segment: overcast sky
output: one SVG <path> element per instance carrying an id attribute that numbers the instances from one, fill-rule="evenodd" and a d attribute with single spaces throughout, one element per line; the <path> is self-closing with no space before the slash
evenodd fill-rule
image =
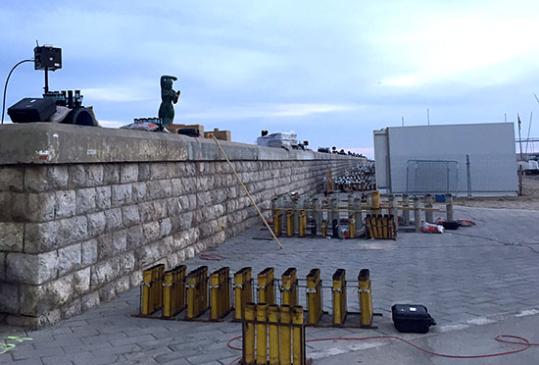
<path id="1" fill-rule="evenodd" d="M 201 123 L 207 128 L 231 129 L 235 141 L 254 142 L 261 129 L 276 131 L 294 130 L 313 147 L 334 145 L 372 154 L 372 129 L 401 125 L 402 115 L 407 125 L 426 124 L 426 108 L 430 109 L 430 124 L 503 122 L 505 112 L 509 121 L 515 121 L 518 111 L 523 121 L 523 136 L 527 134 L 530 111 L 539 112 L 533 93 L 539 93 L 539 1 L 533 1 L 251 1 L 52 1 L 1 0 L 0 7 L 2 56 L 0 62 L 2 85 L 11 66 L 19 60 L 32 57 L 35 41 L 62 47 L 64 68 L 50 75 L 50 89 L 81 89 L 87 105 L 93 105 L 102 126 L 127 125 L 134 117 L 156 116 L 160 101 L 159 77 L 163 74 L 178 75 L 175 87 L 183 92 L 174 118 L 176 123 Z M 19 67 L 10 82 L 7 105 L 11 105 L 25 96 L 38 96 L 42 93 L 43 74 L 28 64 Z M 531 136 L 539 136 L 539 120 L 531 129 Z"/>

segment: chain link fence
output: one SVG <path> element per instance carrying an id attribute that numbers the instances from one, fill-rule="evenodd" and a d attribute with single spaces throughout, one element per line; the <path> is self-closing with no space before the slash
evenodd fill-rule
<path id="1" fill-rule="evenodd" d="M 415 194 L 422 193 L 450 193 L 459 191 L 459 164 L 457 161 L 443 160 L 408 160 L 406 170 L 406 189 L 407 193 Z"/>

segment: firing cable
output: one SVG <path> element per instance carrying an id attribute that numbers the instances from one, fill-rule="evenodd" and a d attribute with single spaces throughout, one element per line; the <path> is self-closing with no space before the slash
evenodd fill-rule
<path id="1" fill-rule="evenodd" d="M 332 337 L 308 339 L 305 343 L 336 341 L 356 341 L 379 340 L 392 340 L 399 341 L 429 355 L 446 358 L 457 359 L 470 359 L 489 358 L 505 356 L 525 351 L 534 346 L 539 346 L 539 343 L 533 343 L 524 337 L 512 335 L 502 335 L 495 336 L 495 341 L 506 344 L 516 345 L 521 346 L 513 350 L 475 355 L 458 355 L 435 352 L 421 347 L 408 340 L 398 336 L 385 335 L 379 336 L 353 337 Z M 227 346 L 229 349 L 241 351 L 243 348 L 233 345 L 234 342 L 242 338 L 242 336 L 236 336 L 227 341 Z M 234 364 L 238 360 L 234 360 L 230 365 Z"/>
<path id="2" fill-rule="evenodd" d="M 9 80 L 14 70 L 20 65 L 27 62 L 34 62 L 34 59 L 27 59 L 19 62 L 13 66 L 8 75 L 4 86 L 2 109 L 1 123 L 3 126 L 4 122 L 5 108 L 7 89 Z"/>

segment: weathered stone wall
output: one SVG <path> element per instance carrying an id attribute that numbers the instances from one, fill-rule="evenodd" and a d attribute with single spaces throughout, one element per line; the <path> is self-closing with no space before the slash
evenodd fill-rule
<path id="1" fill-rule="evenodd" d="M 16 162 L 0 166 L 0 297 L 0 309 L 9 323 L 36 326 L 54 322 L 81 312 L 141 283 L 141 269 L 157 262 L 164 262 L 170 268 L 204 249 L 218 244 L 258 221 L 256 212 L 226 162 L 198 149 L 211 145 L 187 138 L 188 152 L 185 160 L 141 162 L 136 152 L 128 159 L 137 161 L 84 162 L 74 161 L 68 164 L 63 161 L 46 160 L 41 164 Z M 314 192 L 321 189 L 325 172 L 329 168 L 335 173 L 354 163 L 354 159 L 312 153 L 313 159 L 301 159 L 282 151 L 265 151 L 290 158 L 272 159 L 251 158 L 253 146 L 238 145 L 231 152 L 235 168 L 260 206 L 268 215 L 272 197 L 289 191 Z M 189 153 L 204 157 L 189 161 Z M 62 156 L 57 149 L 56 156 Z"/>

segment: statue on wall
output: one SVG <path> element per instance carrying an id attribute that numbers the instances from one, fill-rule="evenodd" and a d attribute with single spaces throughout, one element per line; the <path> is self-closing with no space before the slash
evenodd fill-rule
<path id="1" fill-rule="evenodd" d="M 163 75 L 160 80 L 161 90 L 161 96 L 162 102 L 161 102 L 158 115 L 163 127 L 165 127 L 169 125 L 173 122 L 175 113 L 173 103 L 176 104 L 178 101 L 180 95 L 180 91 L 176 91 L 172 88 L 173 82 L 177 80 L 177 77 L 173 76 Z"/>

